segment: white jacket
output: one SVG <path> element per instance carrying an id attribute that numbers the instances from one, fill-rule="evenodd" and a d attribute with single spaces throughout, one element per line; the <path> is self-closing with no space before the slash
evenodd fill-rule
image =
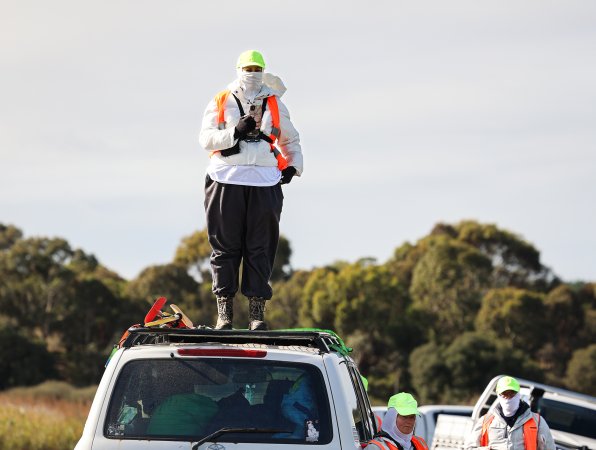
<path id="1" fill-rule="evenodd" d="M 525 450 L 523 431 L 523 425 L 533 417 L 538 425 L 538 450 L 555 450 L 554 442 L 550 430 L 546 421 L 543 417 L 538 418 L 538 414 L 532 413 L 529 408 L 518 418 L 512 427 L 509 427 L 499 413 L 491 407 L 490 413 L 494 415 L 493 419 L 488 430 L 488 447 L 481 447 L 480 444 L 484 416 L 480 417 L 476 423 L 472 432 L 466 441 L 464 448 L 466 450 Z"/>
<path id="2" fill-rule="evenodd" d="M 285 87 L 279 78 L 265 72 L 263 79 L 263 85 L 261 90 L 254 100 L 254 104 L 260 104 L 267 96 L 276 95 L 280 117 L 280 125 L 281 133 L 277 143 L 278 147 L 290 166 L 295 167 L 299 176 L 303 170 L 303 161 L 299 135 L 290 120 L 289 111 L 279 98 L 285 91 Z M 233 96 L 229 94 L 225 107 L 225 129 L 218 130 L 218 109 L 214 99 L 209 102 L 204 114 L 199 139 L 200 144 L 207 152 L 226 149 L 234 146 L 237 140 L 234 139 L 234 130 L 240 119 L 240 111 Z M 251 165 L 271 167 L 277 166 L 277 161 L 268 142 L 262 140 L 258 142 L 240 141 L 240 153 L 225 157 L 216 152 L 211 158 L 211 164 L 220 165 Z M 239 86 L 239 82 L 236 80 L 228 85 L 228 89 L 239 99 L 245 112 L 249 111 L 250 105 L 245 98 L 242 90 Z M 272 120 L 270 112 L 268 108 L 263 115 L 260 130 L 267 135 L 271 134 Z"/>

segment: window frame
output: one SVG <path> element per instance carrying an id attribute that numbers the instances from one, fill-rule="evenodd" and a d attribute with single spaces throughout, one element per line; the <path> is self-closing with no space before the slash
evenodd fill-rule
<path id="1" fill-rule="evenodd" d="M 318 404 L 318 411 L 324 421 L 321 425 L 326 427 L 325 439 L 318 442 L 308 442 L 309 445 L 327 445 L 333 441 L 334 437 L 333 419 L 332 417 L 333 411 L 326 383 L 326 377 L 319 366 L 305 362 L 296 362 L 268 359 L 250 360 L 242 358 L 198 357 L 196 358 L 178 358 L 186 363 L 194 361 L 225 360 L 229 363 L 234 364 L 243 363 L 260 365 L 264 367 L 271 366 L 278 366 L 297 369 L 309 374 L 315 378 L 314 389 Z M 126 440 L 135 441 L 151 439 L 156 441 L 173 442 L 188 442 L 191 437 L 196 441 L 204 436 L 189 436 L 173 435 L 168 437 L 147 434 L 139 435 L 117 435 L 108 433 L 109 426 L 114 423 L 113 419 L 117 414 L 117 410 L 122 407 L 126 394 L 124 387 L 119 388 L 124 376 L 130 377 L 124 381 L 130 385 L 134 371 L 127 375 L 126 371 L 130 369 L 131 365 L 162 361 L 169 362 L 173 360 L 172 358 L 162 357 L 158 358 L 139 358 L 128 361 L 121 367 L 116 376 L 101 427 L 103 437 L 112 440 Z M 233 439 L 227 440 L 225 434 L 218 438 L 218 442 L 229 442 L 271 444 L 286 444 L 301 445 L 306 443 L 298 440 L 283 438 L 246 440 L 242 438 L 238 439 L 239 434 L 235 434 Z"/>
<path id="2" fill-rule="evenodd" d="M 364 388 L 360 374 L 354 362 L 346 359 L 346 360 L 339 364 L 346 367 L 347 372 L 356 401 L 356 405 L 362 419 L 362 428 L 356 426 L 360 443 L 368 442 L 373 438 L 376 433 L 376 424 L 368 396 Z"/>

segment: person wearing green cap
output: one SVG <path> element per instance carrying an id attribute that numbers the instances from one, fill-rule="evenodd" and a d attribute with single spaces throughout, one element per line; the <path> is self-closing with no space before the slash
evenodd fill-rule
<path id="1" fill-rule="evenodd" d="M 205 183 L 205 203 L 208 237 L 212 250 L 210 261 L 213 275 L 212 290 L 216 297 L 218 312 L 217 329 L 231 329 L 233 318 L 233 300 L 239 288 L 239 274 L 243 273 L 240 290 L 249 299 L 249 330 L 266 330 L 267 326 L 264 320 L 265 302 L 272 298 L 272 289 L 269 283 L 279 238 L 279 224 L 283 201 L 282 185 L 290 183 L 294 177 L 303 173 L 303 160 L 299 135 L 292 123 L 287 107 L 279 99 L 287 89 L 279 78 L 265 71 L 266 65 L 262 54 L 255 50 L 247 50 L 240 55 L 236 63 L 237 79 L 210 101 L 204 113 L 199 141 L 210 157 Z"/>
<path id="2" fill-rule="evenodd" d="M 489 410 L 486 415 L 479 418 L 470 434 L 466 440 L 465 449 L 470 450 L 482 449 L 505 450 L 555 450 L 554 442 L 547 423 L 540 415 L 531 411 L 529 405 L 521 399 L 519 382 L 511 376 L 503 376 L 497 381 L 496 390 L 498 400 Z"/>
<path id="3" fill-rule="evenodd" d="M 381 432 L 378 437 L 369 442 L 365 449 L 368 450 L 428 450 L 428 446 L 422 438 L 413 435 L 416 419 L 419 414 L 417 407 L 417 402 L 411 394 L 405 392 L 401 392 L 392 396 L 388 402 L 388 408 L 382 422 Z"/>

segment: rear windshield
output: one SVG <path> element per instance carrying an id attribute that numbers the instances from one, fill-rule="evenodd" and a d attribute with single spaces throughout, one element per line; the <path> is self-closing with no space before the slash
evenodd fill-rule
<path id="1" fill-rule="evenodd" d="M 557 430 L 596 439 L 596 415 L 595 410 L 576 405 L 543 398 L 539 398 L 537 410 L 546 420 L 551 429 Z"/>
<path id="2" fill-rule="evenodd" d="M 200 358 L 192 359 L 171 358 L 131 361 L 124 366 L 117 380 L 104 426 L 104 435 L 109 438 L 195 441 L 223 428 L 259 428 L 246 433 L 226 433 L 217 438 L 216 442 L 235 442 L 327 444 L 332 440 L 332 432 L 328 400 L 321 372 L 313 365 L 249 359 Z"/>

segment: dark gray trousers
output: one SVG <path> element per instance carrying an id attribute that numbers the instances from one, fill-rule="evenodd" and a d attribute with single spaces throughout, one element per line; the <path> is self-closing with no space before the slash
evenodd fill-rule
<path id="1" fill-rule="evenodd" d="M 207 174 L 205 184 L 205 207 L 209 242 L 212 248 L 211 263 L 213 278 L 212 292 L 218 297 L 235 295 L 238 290 L 239 270 L 242 261 L 242 272 L 241 293 L 248 297 L 261 297 L 268 300 L 272 297 L 272 290 L 269 284 L 279 238 L 279 223 L 283 202 L 283 195 L 281 185 L 266 187 L 260 187 L 226 184 L 213 181 Z"/>

